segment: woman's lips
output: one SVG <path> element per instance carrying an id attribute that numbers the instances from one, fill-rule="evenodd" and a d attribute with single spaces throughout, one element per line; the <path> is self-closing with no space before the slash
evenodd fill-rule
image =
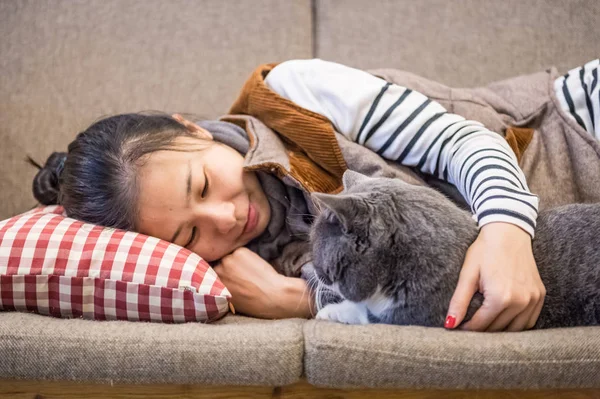
<path id="1" fill-rule="evenodd" d="M 247 221 L 243 232 L 244 234 L 252 232 L 254 230 L 258 223 L 258 211 L 254 205 L 250 202 L 249 204 Z"/>

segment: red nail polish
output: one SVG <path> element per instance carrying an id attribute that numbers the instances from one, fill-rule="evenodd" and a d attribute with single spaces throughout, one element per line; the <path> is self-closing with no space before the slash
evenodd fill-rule
<path id="1" fill-rule="evenodd" d="M 445 328 L 449 328 L 450 329 L 454 327 L 456 320 L 454 316 L 447 316 L 445 323 Z"/>

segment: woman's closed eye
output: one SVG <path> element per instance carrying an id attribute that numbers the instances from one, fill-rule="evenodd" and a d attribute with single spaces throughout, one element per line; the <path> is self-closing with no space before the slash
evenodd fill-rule
<path id="1" fill-rule="evenodd" d="M 205 198 L 209 184 L 209 182 L 206 173 L 204 175 L 205 179 L 205 183 L 204 188 L 201 195 L 201 198 Z"/>
<path id="2" fill-rule="evenodd" d="M 192 233 L 190 238 L 188 242 L 184 247 L 187 248 L 194 240 L 196 233 L 196 227 L 195 225 L 192 229 Z"/>
<path id="3" fill-rule="evenodd" d="M 209 184 L 208 179 L 206 173 L 204 174 L 205 180 L 205 184 L 201 194 L 201 198 L 205 198 L 206 196 Z M 184 247 L 186 248 L 191 244 L 193 243 L 196 235 L 196 231 L 197 229 L 195 225 L 192 229 L 192 230 L 190 238 L 187 243 Z"/>

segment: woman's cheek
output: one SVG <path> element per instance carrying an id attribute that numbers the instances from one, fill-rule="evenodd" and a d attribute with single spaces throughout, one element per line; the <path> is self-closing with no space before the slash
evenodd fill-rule
<path id="1" fill-rule="evenodd" d="M 212 242 L 208 247 L 203 250 L 197 252 L 202 258 L 209 262 L 211 262 L 222 258 L 230 253 L 235 249 L 232 244 L 231 247 L 225 243 L 221 243 L 225 245 L 215 245 Z"/>

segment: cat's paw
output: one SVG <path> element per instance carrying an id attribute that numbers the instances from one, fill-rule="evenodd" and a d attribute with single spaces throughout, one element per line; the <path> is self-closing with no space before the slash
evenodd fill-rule
<path id="1" fill-rule="evenodd" d="M 343 302 L 334 304 L 327 305 L 318 312 L 315 318 L 322 320 L 328 320 L 348 324 L 369 324 L 369 321 L 366 308 L 364 305 L 345 300 Z"/>

